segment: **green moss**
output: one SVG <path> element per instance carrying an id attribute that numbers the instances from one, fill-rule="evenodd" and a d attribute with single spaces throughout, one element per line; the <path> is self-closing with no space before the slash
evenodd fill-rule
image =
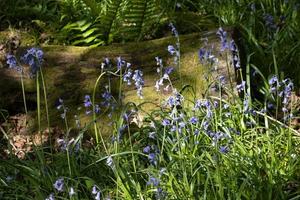
<path id="1" fill-rule="evenodd" d="M 41 46 L 45 53 L 45 62 L 43 66 L 43 72 L 45 77 L 48 95 L 48 104 L 50 112 L 51 126 L 64 126 L 63 120 L 59 117 L 62 111 L 58 111 L 56 108 L 58 98 L 64 99 L 65 106 L 69 107 L 67 116 L 69 120 L 70 126 L 74 126 L 75 121 L 74 116 L 85 112 L 84 108 L 77 110 L 82 106 L 84 95 L 92 93 L 96 79 L 100 73 L 100 69 L 101 63 L 105 57 L 114 58 L 121 56 L 129 62 L 131 62 L 134 68 L 141 68 L 144 73 L 145 82 L 144 93 L 144 101 L 138 98 L 134 87 L 124 87 L 124 102 L 134 102 L 138 104 L 147 101 L 155 103 L 144 106 L 145 110 L 149 111 L 157 105 L 171 93 L 165 92 L 157 92 L 154 87 L 155 82 L 158 78 L 156 72 L 156 65 L 155 56 L 159 56 L 163 58 L 166 66 L 171 65 L 172 58 L 168 55 L 167 48 L 168 44 L 175 44 L 176 40 L 172 37 L 169 37 L 156 40 L 137 43 L 119 44 L 113 44 L 109 46 L 93 48 L 83 47 L 61 46 Z M 181 45 L 181 72 L 183 85 L 190 85 L 195 87 L 197 95 L 202 93 L 204 82 L 200 78 L 203 73 L 202 68 L 198 63 L 197 52 L 201 42 L 199 33 L 198 34 L 185 35 L 180 37 Z M 36 88 L 35 81 L 30 79 L 26 79 L 25 89 L 32 104 L 36 105 L 35 94 Z M 20 82 L 9 77 L 9 89 L 2 95 L 7 95 L 13 91 L 17 91 L 19 96 L 21 91 Z M 101 102 L 101 98 L 100 91 L 103 91 L 106 84 L 107 78 L 105 78 L 100 82 L 97 94 L 97 103 Z M 105 114 L 101 119 L 105 134 L 109 134 L 111 127 L 107 125 L 109 120 Z M 173 84 L 179 88 L 183 86 L 179 80 L 179 73 L 175 72 L 171 77 L 174 81 Z M 117 94 L 118 79 L 114 79 L 112 83 L 113 87 L 113 93 Z M 42 114 L 43 125 L 46 125 L 45 107 L 42 107 Z M 82 120 L 82 124 L 88 124 L 90 117 L 85 117 L 81 114 Z M 30 114 L 35 117 L 35 109 L 34 105 Z M 4 81 L 0 82 L 0 87 L 8 83 Z M 5 100 L 2 103 L 5 109 Z M 17 83 L 15 86 L 14 81 Z"/>

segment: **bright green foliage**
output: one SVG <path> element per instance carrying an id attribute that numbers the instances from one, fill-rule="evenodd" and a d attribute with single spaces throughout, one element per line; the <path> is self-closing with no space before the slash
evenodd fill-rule
<path id="1" fill-rule="evenodd" d="M 68 23 L 62 30 L 68 40 L 77 46 L 78 44 L 85 45 L 99 45 L 113 41 L 138 41 L 145 38 L 148 34 L 154 33 L 157 27 L 162 20 L 163 10 L 161 9 L 157 0 L 145 1 L 147 0 L 138 0 L 128 1 L 124 0 L 104 1 L 98 2 L 91 0 L 84 0 L 80 2 L 83 8 L 88 11 L 88 15 L 81 17 L 79 21 Z M 66 17 L 68 17 L 68 13 L 66 13 Z"/>

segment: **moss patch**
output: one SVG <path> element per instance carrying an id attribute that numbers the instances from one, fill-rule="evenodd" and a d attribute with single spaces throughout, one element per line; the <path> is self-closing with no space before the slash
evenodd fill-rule
<path id="1" fill-rule="evenodd" d="M 43 66 L 48 93 L 48 103 L 50 112 L 51 126 L 63 125 L 63 121 L 60 118 L 60 112 L 56 108 L 58 98 L 63 98 L 65 104 L 68 108 L 68 117 L 70 122 L 70 126 L 74 126 L 75 121 L 74 116 L 84 112 L 84 108 L 79 108 L 83 106 L 84 95 L 91 94 L 96 80 L 100 72 L 101 63 L 106 56 L 112 59 L 121 56 L 127 61 L 131 63 L 134 69 L 138 68 L 142 69 L 144 73 L 145 83 L 144 94 L 145 98 L 142 100 L 137 97 L 134 87 L 124 87 L 124 102 L 131 102 L 140 103 L 144 101 L 150 101 L 158 104 L 158 103 L 171 94 L 167 92 L 156 92 L 154 87 L 155 81 L 159 79 L 156 73 L 156 62 L 154 58 L 158 56 L 163 58 L 165 66 L 171 65 L 172 58 L 168 55 L 167 48 L 168 44 L 175 44 L 176 40 L 172 37 L 168 37 L 161 39 L 137 43 L 119 44 L 113 44 L 109 46 L 93 48 L 85 47 L 59 46 L 41 46 L 45 53 L 45 62 Z M 197 54 L 198 50 L 201 45 L 201 33 L 180 36 L 181 48 L 181 58 L 180 73 L 175 71 L 171 76 L 174 85 L 179 88 L 183 85 L 190 85 L 194 87 L 198 96 L 202 93 L 205 82 L 201 78 L 203 73 L 203 69 L 199 64 Z M 9 85 L 6 90 L 1 90 L 0 95 L 6 98 L 1 100 L 1 108 L 8 108 L 12 112 L 14 107 L 13 104 L 22 107 L 22 97 L 21 92 L 20 79 L 10 75 L 6 75 L 6 79 L 0 80 L 0 88 Z M 33 105 L 35 104 L 35 81 L 27 78 L 25 87 Z M 100 82 L 99 91 L 103 91 L 106 84 L 106 78 Z M 82 116 L 82 124 L 88 123 L 91 118 Z M 31 106 L 31 115 L 35 115 L 36 106 Z M 150 105 L 144 106 L 148 109 L 154 108 L 155 104 Z M 97 93 L 97 101 L 101 102 L 101 95 Z M 13 95 L 17 96 L 13 101 L 7 101 Z M 46 118 L 43 110 L 43 124 L 45 125 Z M 118 85 L 115 78 L 112 85 Z M 103 116 L 103 121 L 107 124 L 107 119 Z M 182 81 L 179 81 L 179 75 L 181 72 Z M 110 133 L 107 128 L 104 132 Z M 23 110 L 19 108 L 18 112 Z M 19 50 L 24 52 L 24 49 Z M 114 91 L 117 92 L 115 87 Z"/>

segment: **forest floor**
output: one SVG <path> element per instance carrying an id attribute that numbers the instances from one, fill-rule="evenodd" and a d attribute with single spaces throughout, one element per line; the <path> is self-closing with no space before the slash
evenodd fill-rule
<path id="1" fill-rule="evenodd" d="M 8 110 L 9 116 L 7 120 L 0 125 L 0 133 L 5 135 L 13 148 L 12 151 L 21 158 L 24 157 L 25 153 L 33 150 L 33 145 L 38 145 L 49 142 L 50 135 L 53 141 L 63 137 L 65 130 L 60 127 L 64 127 L 64 123 L 60 116 L 61 112 L 56 109 L 59 97 L 63 99 L 65 104 L 68 108 L 68 117 L 70 127 L 75 127 L 75 115 L 80 119 L 82 125 L 86 124 L 91 121 L 91 117 L 84 114 L 83 102 L 85 94 L 91 94 L 96 80 L 100 73 L 101 69 L 101 64 L 106 57 L 114 60 L 119 56 L 132 64 L 133 69 L 142 69 L 144 76 L 145 84 L 143 89 L 144 99 L 139 99 L 133 86 L 128 87 L 124 86 L 123 100 L 124 104 L 128 102 L 141 103 L 145 101 L 152 102 L 144 106 L 145 111 L 149 111 L 157 106 L 172 93 L 163 89 L 158 93 L 154 86 L 159 77 L 156 71 L 157 68 L 155 58 L 157 56 L 162 58 L 165 66 L 173 66 L 172 62 L 173 58 L 169 54 L 167 50 L 168 45 L 175 45 L 176 41 L 174 37 L 168 37 L 155 40 L 136 43 L 118 44 L 95 48 L 67 46 L 41 45 L 40 48 L 44 51 L 45 55 L 43 67 L 47 88 L 51 127 L 47 129 L 46 122 L 46 115 L 42 114 L 42 125 L 44 131 L 41 133 L 37 131 L 36 114 L 36 90 L 35 81 L 27 76 L 25 79 L 25 86 L 27 102 L 29 111 L 27 115 L 24 114 L 20 79 L 20 74 L 6 68 L 0 68 L 0 94 L 1 98 L 0 103 L 0 107 Z M 204 44 L 204 38 L 208 37 L 209 41 L 208 45 L 217 47 L 218 43 L 215 34 L 211 33 L 194 34 L 184 35 L 180 37 L 180 50 L 181 54 L 180 67 L 180 74 L 177 69 L 173 74 L 170 75 L 173 85 L 177 88 L 181 88 L 185 85 L 191 85 L 194 89 L 194 93 L 186 93 L 187 98 L 204 98 L 208 83 L 206 77 L 210 70 L 200 64 L 198 56 L 198 51 Z M 219 63 L 218 68 L 214 69 L 209 79 L 216 80 L 223 75 L 228 83 L 229 77 L 227 73 L 225 58 L 216 52 L 212 52 L 215 53 Z M 103 116 L 100 121 L 103 133 L 108 136 L 110 132 L 109 119 L 107 116 Z M 30 41 L 25 41 L 20 47 L 17 52 L 18 55 L 22 54 L 27 48 L 31 46 Z M 117 95 L 118 79 L 114 79 L 112 83 L 113 94 Z M 107 77 L 99 85 L 102 87 L 97 91 L 102 93 L 107 82 Z M 85 145 L 89 145 L 93 142 L 91 137 L 87 137 Z M 295 127 L 299 128 L 299 120 L 295 122 Z M 233 71 L 231 71 L 231 76 L 234 76 Z M 101 94 L 96 97 L 101 98 Z M 142 122 L 143 115 L 140 118 Z M 76 130 L 72 135 L 76 134 Z M 298 97 L 297 102 L 300 101 Z"/>

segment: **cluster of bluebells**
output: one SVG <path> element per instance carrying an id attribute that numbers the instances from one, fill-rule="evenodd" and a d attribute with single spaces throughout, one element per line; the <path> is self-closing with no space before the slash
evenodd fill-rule
<path id="1" fill-rule="evenodd" d="M 21 56 L 20 61 L 25 64 L 29 65 L 31 72 L 31 76 L 34 76 L 40 68 L 43 61 L 43 58 L 44 54 L 42 50 L 37 48 L 31 48 L 30 50 L 29 48 L 23 56 Z M 15 56 L 11 54 L 9 54 L 6 56 L 7 60 L 7 65 L 8 63 L 9 67 L 18 71 L 22 71 L 22 66 L 18 64 L 17 60 Z"/>
<path id="2" fill-rule="evenodd" d="M 230 43 L 230 49 L 232 57 L 232 64 L 235 69 L 239 69 L 240 67 L 240 60 L 237 46 L 235 42 L 233 41 L 235 40 L 231 40 Z"/>
<path id="3" fill-rule="evenodd" d="M 137 95 L 141 98 L 143 98 L 143 95 L 142 90 L 144 85 L 143 72 L 140 70 L 134 70 L 134 72 L 131 68 L 131 63 L 129 63 L 121 59 L 123 58 L 119 57 L 117 59 L 117 66 L 118 70 L 120 70 L 124 67 L 125 71 L 122 77 L 123 81 L 127 83 L 128 87 L 129 86 L 133 83 L 131 82 L 134 81 L 135 86 L 137 90 Z"/>
<path id="4" fill-rule="evenodd" d="M 95 200 L 100 200 L 101 198 L 101 192 L 97 187 L 95 184 L 92 189 L 92 195 L 93 195 Z"/>
<path id="5" fill-rule="evenodd" d="M 212 49 L 213 51 L 214 46 L 208 47 L 208 40 L 206 37 L 204 40 L 204 47 L 200 48 L 199 52 L 198 53 L 199 59 L 202 64 L 207 64 L 211 66 L 213 68 L 211 69 L 216 69 L 218 62 L 218 60 L 215 55 L 212 54 Z"/>
<path id="6" fill-rule="evenodd" d="M 226 83 L 226 79 L 225 76 L 221 75 L 222 76 L 219 76 L 217 80 L 218 80 L 212 87 L 213 90 L 217 92 L 220 91 L 222 91 L 222 87 L 223 89 Z"/>
<path id="7" fill-rule="evenodd" d="M 227 32 L 221 27 L 220 27 L 217 32 L 217 36 L 219 37 L 221 44 L 221 46 L 220 51 L 222 52 L 226 50 L 227 49 L 229 49 L 231 53 L 232 61 L 231 61 L 233 66 L 235 69 L 239 69 L 240 67 L 240 61 L 238 49 L 236 43 L 235 44 L 234 40 L 230 40 L 230 42 L 227 41 L 228 35 L 227 37 Z"/>
<path id="8" fill-rule="evenodd" d="M 62 119 L 65 119 L 66 117 L 67 112 L 68 108 L 64 105 L 64 102 L 62 98 L 59 98 L 57 108 L 56 106 L 57 110 L 62 110 L 63 112 L 64 113 L 60 113 L 62 114 L 60 115 Z"/>
<path id="9" fill-rule="evenodd" d="M 122 141 L 124 133 L 125 133 L 128 128 L 128 125 L 126 124 L 124 124 L 117 129 L 117 134 L 116 136 L 112 136 L 112 142 L 116 142 L 120 143 Z"/>
<path id="10" fill-rule="evenodd" d="M 166 80 L 170 83 L 163 89 L 167 91 L 168 91 L 169 87 L 171 86 L 171 82 L 170 77 L 169 75 L 173 72 L 174 68 L 172 67 L 164 67 L 163 64 L 162 59 L 158 57 L 155 57 L 155 59 L 157 63 L 157 72 L 160 76 L 160 79 L 156 81 L 155 87 L 156 89 L 156 91 L 160 91 L 160 87 L 164 86 L 164 80 Z"/>
<path id="11" fill-rule="evenodd" d="M 123 67 L 126 65 L 126 61 L 124 60 L 119 56 L 118 58 L 117 56 L 117 69 L 119 70 L 123 69 L 121 68 Z"/>
<path id="12" fill-rule="evenodd" d="M 168 52 L 173 56 L 174 60 L 174 64 L 176 65 L 180 64 L 178 62 L 180 58 L 180 50 L 179 35 L 177 30 L 173 24 L 174 23 L 170 23 L 169 25 L 171 29 L 172 33 L 176 38 L 177 39 L 176 46 L 175 48 L 173 45 L 168 45 Z"/>
<path id="13" fill-rule="evenodd" d="M 26 54 L 25 54 L 21 57 L 21 61 L 25 62 L 24 63 L 29 65 L 31 69 L 31 72 L 34 76 L 39 69 L 43 61 L 43 55 L 44 55 L 43 51 L 37 48 L 32 48 L 28 50 L 27 50 Z"/>
<path id="14" fill-rule="evenodd" d="M 179 37 L 178 31 L 177 30 L 173 23 L 170 23 L 169 25 L 171 29 L 173 35 L 177 38 Z"/>
<path id="15" fill-rule="evenodd" d="M 241 83 L 236 86 L 237 92 L 240 93 L 244 91 L 245 90 L 245 86 L 246 82 L 244 81 L 241 82 Z"/>
<path id="16" fill-rule="evenodd" d="M 213 103 L 208 100 L 197 100 L 194 107 L 194 111 L 202 111 L 202 113 L 205 113 L 205 117 L 201 124 L 201 128 L 212 140 L 212 145 L 214 146 L 218 146 L 221 153 L 226 153 L 230 150 L 229 149 L 228 145 L 222 145 L 220 144 L 229 143 L 226 141 L 230 141 L 230 137 L 231 136 L 226 133 L 219 130 L 217 131 L 213 131 L 212 128 L 211 122 L 213 118 L 213 113 L 215 109 L 219 107 L 219 102 L 215 101 Z M 230 111 L 228 111 L 229 105 L 224 103 L 223 108 L 225 112 L 224 111 L 224 116 L 226 117 L 230 117 L 231 115 Z"/>
<path id="17" fill-rule="evenodd" d="M 282 110 L 285 114 L 288 112 L 288 108 L 294 86 L 292 81 L 288 78 L 281 81 L 279 81 L 278 77 L 275 75 L 271 77 L 268 82 L 269 84 L 270 89 L 270 93 L 274 95 L 275 96 L 277 95 L 283 100 L 281 101 L 282 105 Z"/>
<path id="18" fill-rule="evenodd" d="M 163 168 L 159 170 L 159 176 L 157 177 L 153 175 L 149 175 L 149 180 L 147 182 L 147 186 L 151 186 L 155 188 L 156 190 L 155 194 L 155 198 L 159 200 L 160 199 L 165 199 L 167 194 L 163 190 L 160 185 L 160 181 L 161 177 L 165 171 L 167 169 Z"/>
<path id="19" fill-rule="evenodd" d="M 135 70 L 134 75 L 133 73 L 132 80 L 136 81 L 135 82 L 135 86 L 137 90 L 137 95 L 141 98 L 143 98 L 143 95 L 142 90 L 144 85 L 143 72 L 140 70 Z"/>
<path id="20" fill-rule="evenodd" d="M 22 70 L 21 66 L 18 65 L 16 57 L 14 55 L 8 54 L 6 57 L 7 61 L 6 62 L 9 66 L 9 68 L 14 69 L 17 71 L 21 71 Z"/>
<path id="21" fill-rule="evenodd" d="M 144 153 L 148 155 L 148 160 L 150 164 L 156 166 L 158 163 L 157 162 L 159 151 L 157 147 L 158 146 L 153 145 L 149 145 L 145 147 L 144 146 L 143 153 Z"/>
<path id="22" fill-rule="evenodd" d="M 85 95 L 84 102 L 84 106 L 86 109 L 86 113 L 87 115 L 92 113 L 93 106 L 90 95 Z M 98 114 L 99 112 L 100 114 L 100 108 L 98 104 L 95 104 L 94 108 L 94 112 Z"/>
<path id="23" fill-rule="evenodd" d="M 113 160 L 111 156 L 108 156 L 107 161 L 106 159 L 106 163 L 110 168 L 114 169 L 115 167 Z"/>
<path id="24" fill-rule="evenodd" d="M 76 152 L 75 153 L 79 152 L 80 148 L 80 142 L 76 142 L 75 144 L 75 139 L 73 138 L 69 140 L 70 139 L 58 138 L 57 141 L 58 146 L 60 150 L 60 151 L 64 152 L 68 150 L 68 151 L 72 153 L 72 152 Z M 71 147 L 74 146 L 74 148 Z"/>
<path id="25" fill-rule="evenodd" d="M 58 178 L 53 185 L 54 189 L 59 193 L 61 193 L 65 191 L 65 183 L 63 178 Z M 69 193 L 69 197 L 71 198 L 76 194 L 74 188 L 72 187 L 70 187 L 68 193 Z M 52 193 L 44 200 L 55 200 L 54 195 L 54 193 Z"/>
<path id="26" fill-rule="evenodd" d="M 172 108 L 175 108 L 182 105 L 184 101 L 184 98 L 182 94 L 180 94 L 176 89 L 173 91 L 173 95 L 169 97 L 168 98 L 166 102 L 166 105 Z"/>
<path id="27" fill-rule="evenodd" d="M 227 37 L 227 33 L 228 32 L 224 31 L 222 27 L 220 27 L 217 32 L 217 35 L 221 41 L 221 46 L 220 51 L 222 52 L 226 50 L 227 48 L 228 50 L 229 45 L 228 47 Z"/>
<path id="28" fill-rule="evenodd" d="M 176 65 L 180 64 L 178 62 L 180 57 L 180 53 L 179 49 L 178 49 L 172 45 L 168 45 L 168 48 L 167 49 L 171 56 L 173 56 L 174 61 L 173 59 L 175 65 Z"/>

